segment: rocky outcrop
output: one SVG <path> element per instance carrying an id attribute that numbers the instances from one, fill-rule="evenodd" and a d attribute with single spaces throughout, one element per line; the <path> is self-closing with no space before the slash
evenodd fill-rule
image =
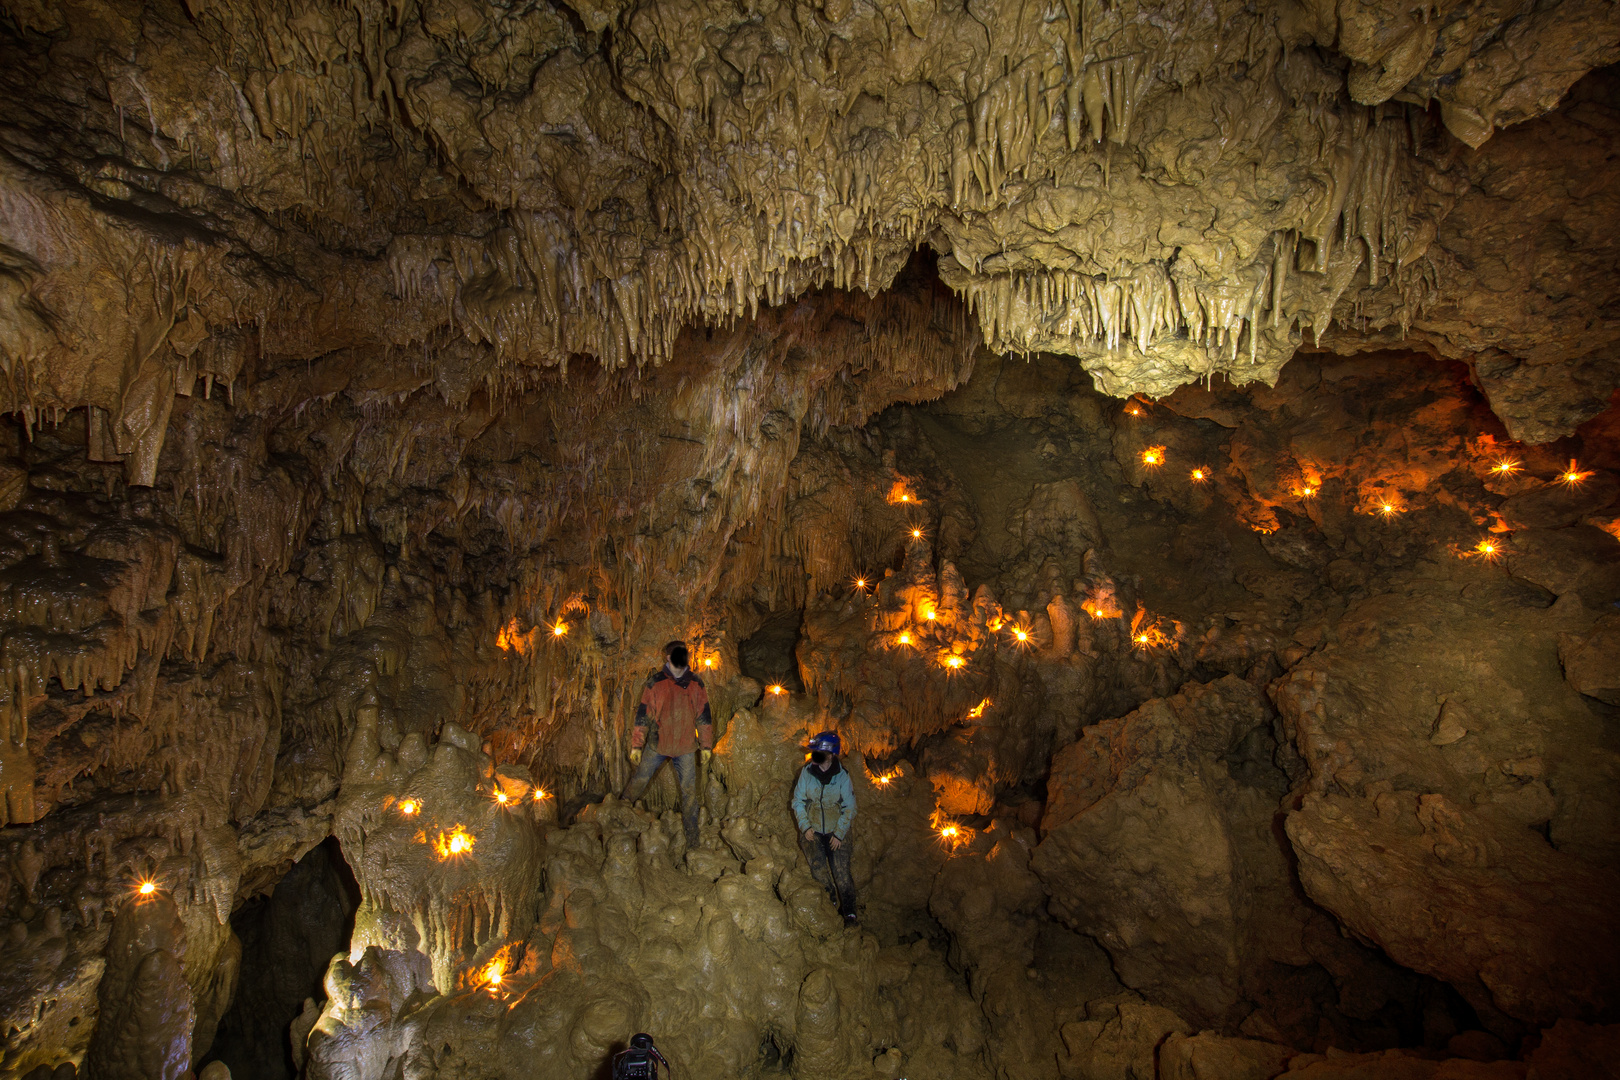
<path id="1" fill-rule="evenodd" d="M 1469 999 L 1486 1023 L 1510 1035 L 1516 1030 L 1503 1016 L 1541 1027 L 1562 1016 L 1608 1016 L 1620 995 L 1620 936 L 1615 931 L 1617 873 L 1561 852 L 1527 828 L 1457 806 L 1442 795 L 1402 792 L 1361 799 L 1311 794 L 1288 820 L 1288 836 L 1299 859 L 1299 875 L 1310 895 L 1359 936 L 1377 945 L 1399 964 L 1446 979 Z"/>
<path id="2" fill-rule="evenodd" d="M 1050 893 L 1053 913 L 1078 931 L 1096 938 L 1109 952 L 1124 984 L 1200 1023 L 1234 1025 L 1251 1011 L 1249 983 L 1268 962 L 1309 963 L 1301 938 L 1309 912 L 1290 894 L 1288 862 L 1273 833 L 1279 786 L 1256 787 L 1234 775 L 1231 763 L 1247 737 L 1268 731 L 1271 719 L 1264 699 L 1249 682 L 1230 676 L 1205 686 L 1192 685 L 1171 699 L 1154 701 L 1126 717 L 1089 727 L 1078 743 L 1055 755 L 1041 842 L 1031 863 Z"/>
<path id="3" fill-rule="evenodd" d="M 1286 824 L 1306 891 L 1358 935 L 1386 950 L 1399 963 L 1447 979 L 1493 1024 L 1513 1032 L 1515 1021 L 1542 1025 L 1559 1016 L 1602 1016 L 1615 1006 L 1615 985 L 1613 791 L 1618 762 L 1593 736 L 1602 721 L 1565 680 L 1558 658 L 1559 633 L 1578 635 L 1594 620 L 1572 597 L 1552 606 L 1487 581 L 1456 595 L 1423 586 L 1362 602 L 1345 614 L 1332 641 L 1282 679 L 1275 692 L 1285 726 L 1309 771 L 1308 792 Z"/>

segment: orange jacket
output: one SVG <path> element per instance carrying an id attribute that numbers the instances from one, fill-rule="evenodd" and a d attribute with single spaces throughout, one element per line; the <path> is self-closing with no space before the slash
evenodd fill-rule
<path id="1" fill-rule="evenodd" d="M 668 757 L 677 757 L 692 753 L 696 748 L 712 749 L 714 739 L 708 696 L 703 683 L 690 669 L 678 680 L 665 668 L 649 679 L 635 717 L 631 743 L 633 749 L 646 746 L 649 726 L 656 726 L 655 752 Z"/>

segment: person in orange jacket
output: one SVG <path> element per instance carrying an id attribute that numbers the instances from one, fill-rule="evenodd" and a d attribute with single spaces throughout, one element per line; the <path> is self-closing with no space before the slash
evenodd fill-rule
<path id="1" fill-rule="evenodd" d="M 665 761 L 672 764 L 680 794 L 687 845 L 695 848 L 699 840 L 698 764 L 707 765 L 712 754 L 714 736 L 707 692 L 702 680 L 690 669 L 690 653 L 683 642 L 673 641 L 665 646 L 666 665 L 647 681 L 634 721 L 629 758 L 636 768 L 622 795 L 627 802 L 639 800 Z"/>

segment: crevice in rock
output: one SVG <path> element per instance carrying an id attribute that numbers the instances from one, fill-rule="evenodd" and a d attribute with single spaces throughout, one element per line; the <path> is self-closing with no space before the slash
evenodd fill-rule
<path id="1" fill-rule="evenodd" d="M 347 949 L 360 896 L 359 888 L 335 838 L 330 837 L 301 857 L 266 894 L 247 900 L 231 915 L 231 929 L 241 942 L 242 970 L 231 1005 L 221 1018 L 212 1044 L 201 1057 L 201 1064 L 222 1061 L 239 1080 L 287 1080 L 300 1074 L 294 1060 L 294 1027 L 310 1003 L 321 1004 L 327 995 L 321 983 L 333 954 Z"/>

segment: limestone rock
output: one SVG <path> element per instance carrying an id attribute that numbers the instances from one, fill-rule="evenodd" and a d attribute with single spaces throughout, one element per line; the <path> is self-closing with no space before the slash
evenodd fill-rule
<path id="1" fill-rule="evenodd" d="M 98 991 L 101 1008 L 86 1067 L 93 1075 L 122 1080 L 178 1080 L 189 1069 L 195 1016 L 191 991 L 184 978 L 182 962 L 186 949 L 185 929 L 174 901 L 164 891 L 131 899 L 115 919 L 109 944 L 107 969 Z"/>
<path id="2" fill-rule="evenodd" d="M 1256 1040 L 1223 1037 L 1212 1032 L 1203 1032 L 1191 1037 L 1173 1032 L 1158 1049 L 1159 1080 L 1270 1080 L 1284 1072 L 1294 1053 L 1290 1048 Z"/>
<path id="3" fill-rule="evenodd" d="M 1559 652 L 1566 678 L 1578 692 L 1615 705 L 1620 705 L 1620 617 L 1612 614 L 1603 617 L 1587 635 L 1571 634 L 1560 638 Z"/>
<path id="4" fill-rule="evenodd" d="M 1155 700 L 1128 716 L 1087 728 L 1080 742 L 1055 756 L 1041 841 L 1032 864 L 1052 895 L 1051 910 L 1078 931 L 1096 937 L 1109 952 L 1124 984 L 1203 1022 L 1236 1022 L 1245 997 L 1245 981 L 1267 960 L 1306 962 L 1298 940 L 1307 914 L 1289 894 L 1287 864 L 1271 833 L 1278 793 L 1243 784 L 1228 771 L 1226 760 L 1246 735 L 1270 721 L 1264 701 L 1249 682 L 1230 676 L 1204 686 L 1193 685 L 1168 700 Z M 1138 898 L 1128 909 L 1112 901 L 1123 894 Z"/>
<path id="5" fill-rule="evenodd" d="M 1616 874 L 1554 849 L 1529 829 L 1506 830 L 1489 817 L 1458 806 L 1439 794 L 1417 796 L 1403 793 L 1358 799 L 1339 795 L 1309 795 L 1287 822 L 1288 835 L 1299 858 L 1300 878 L 1309 894 L 1359 936 L 1378 945 L 1399 964 L 1446 979 L 1488 1020 L 1504 1016 L 1540 1026 L 1563 1016 L 1604 1016 L 1620 995 L 1620 939 L 1616 932 Z"/>
<path id="6" fill-rule="evenodd" d="M 1061 1035 L 1069 1055 L 1060 1061 L 1060 1075 L 1066 1080 L 1152 1080 L 1159 1075 L 1157 1065 L 1158 1049 L 1173 1035 L 1191 1035 L 1191 1029 L 1176 1014 L 1164 1008 L 1127 999 L 1095 1002 L 1089 1006 L 1087 1018 L 1064 1025 Z"/>

